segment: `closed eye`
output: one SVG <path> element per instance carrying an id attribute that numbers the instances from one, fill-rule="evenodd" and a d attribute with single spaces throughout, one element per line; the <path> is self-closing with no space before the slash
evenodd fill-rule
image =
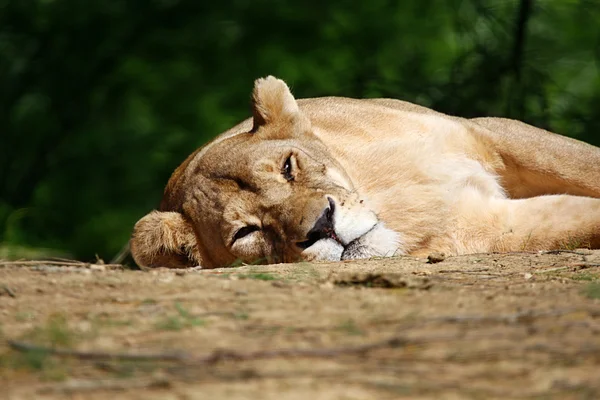
<path id="1" fill-rule="evenodd" d="M 256 225 L 247 225 L 237 230 L 233 237 L 232 243 L 244 237 L 245 237 L 254 232 L 260 230 L 260 228 Z"/>

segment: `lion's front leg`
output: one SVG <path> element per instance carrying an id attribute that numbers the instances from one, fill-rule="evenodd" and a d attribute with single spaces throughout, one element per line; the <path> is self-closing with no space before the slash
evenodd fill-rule
<path id="1" fill-rule="evenodd" d="M 490 251 L 512 251 L 566 249 L 581 247 L 596 249 L 600 247 L 600 199 L 567 195 L 550 195 L 516 200 L 504 200 L 501 216 L 502 223 L 502 232 L 496 235 L 491 244 Z"/>

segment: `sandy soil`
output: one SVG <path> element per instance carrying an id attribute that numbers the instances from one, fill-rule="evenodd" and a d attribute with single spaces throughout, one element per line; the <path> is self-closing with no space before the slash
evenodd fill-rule
<path id="1" fill-rule="evenodd" d="M 135 271 L 101 266 L 0 265 L 0 395 L 10 399 L 49 398 L 103 399 L 113 396 L 128 399 L 414 399 L 513 398 L 600 399 L 600 251 L 576 250 L 556 253 L 484 254 L 450 258 L 434 263 L 407 257 L 356 262 L 247 266 L 227 269 L 178 271 L 169 270 Z M 134 355 L 151 355 L 145 359 L 126 359 Z M 58 355 L 47 348 L 71 352 Z M 45 346 L 27 350 L 18 346 Z"/>

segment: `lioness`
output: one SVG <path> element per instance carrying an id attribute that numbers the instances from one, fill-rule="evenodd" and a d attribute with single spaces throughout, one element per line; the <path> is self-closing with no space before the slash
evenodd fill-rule
<path id="1" fill-rule="evenodd" d="M 255 81 L 252 105 L 253 117 L 237 125 L 188 157 L 175 171 L 167 184 L 159 210 L 151 212 L 136 223 L 130 245 L 136 263 L 148 267 L 223 267 L 238 261 L 292 262 L 299 260 L 342 260 L 407 254 L 421 256 L 436 251 L 452 255 L 471 253 L 552 249 L 567 246 L 600 247 L 600 149 L 593 146 L 512 120 L 496 118 L 461 119 L 398 100 L 382 99 L 317 98 L 296 100 L 284 82 L 271 76 Z"/>

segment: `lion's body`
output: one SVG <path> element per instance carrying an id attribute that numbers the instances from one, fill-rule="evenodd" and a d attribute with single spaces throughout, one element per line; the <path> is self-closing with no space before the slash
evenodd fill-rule
<path id="1" fill-rule="evenodd" d="M 423 255 L 433 251 L 455 254 L 497 251 L 541 250 L 567 246 L 600 246 L 600 149 L 511 120 L 488 118 L 469 120 L 452 117 L 399 100 L 359 100 L 342 98 L 294 99 L 283 82 L 269 77 L 258 81 L 254 94 L 254 118 L 241 123 L 192 155 L 175 171 L 166 189 L 160 211 L 149 214 L 137 224 L 132 243 L 133 255 L 140 264 L 150 266 L 223 266 L 239 260 L 293 261 L 297 259 L 347 259 L 400 254 Z"/>

